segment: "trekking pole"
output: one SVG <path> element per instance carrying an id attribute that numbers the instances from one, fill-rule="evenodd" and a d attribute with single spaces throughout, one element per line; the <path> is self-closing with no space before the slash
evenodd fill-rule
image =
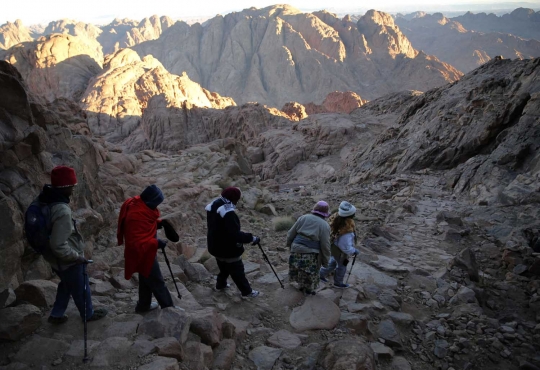
<path id="1" fill-rule="evenodd" d="M 87 266 L 89 263 L 93 263 L 93 260 L 86 260 L 83 264 L 84 287 L 84 342 L 84 352 L 83 363 L 87 363 L 91 360 L 88 358 L 87 345 L 87 289 L 88 283 Z"/>
<path id="2" fill-rule="evenodd" d="M 351 268 L 350 270 L 347 278 L 345 284 L 347 284 L 349 279 L 352 272 L 353 267 L 355 263 L 355 261 L 357 254 L 355 254 L 353 258 L 352 265 L 351 263 Z"/>
<path id="3" fill-rule="evenodd" d="M 178 298 L 181 299 L 182 297 L 181 295 L 173 274 L 172 269 L 171 267 L 165 251 L 165 248 L 162 248 L 163 256 L 164 254 L 165 261 L 168 267 L 171 274 L 172 279 L 174 283 L 176 290 L 177 290 Z"/>
<path id="4" fill-rule="evenodd" d="M 263 255 L 263 257 L 270 266 L 272 270 L 280 284 L 282 289 L 284 289 L 284 286 L 275 270 L 270 261 L 259 241 L 257 244 L 259 247 Z"/>

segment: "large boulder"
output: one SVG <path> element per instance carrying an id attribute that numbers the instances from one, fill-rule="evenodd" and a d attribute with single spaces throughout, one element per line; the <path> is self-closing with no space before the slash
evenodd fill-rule
<path id="1" fill-rule="evenodd" d="M 63 341 L 34 335 L 30 340 L 23 344 L 23 345 L 17 353 L 14 358 L 15 361 L 30 365 L 34 365 L 41 364 L 41 365 L 50 364 L 55 360 L 63 356 L 64 353 L 70 348 L 69 344 Z"/>
<path id="2" fill-rule="evenodd" d="M 106 368 L 112 368 L 126 363 L 126 359 L 130 359 L 134 357 L 136 352 L 133 346 L 133 342 L 126 338 L 122 337 L 112 337 L 106 339 L 97 346 L 96 347 L 93 353 L 93 357 L 91 367 Z"/>
<path id="3" fill-rule="evenodd" d="M 284 350 L 265 346 L 260 346 L 256 348 L 249 352 L 248 356 L 253 362 L 256 366 L 258 370 L 270 370 L 273 368 L 276 361 Z"/>
<path id="4" fill-rule="evenodd" d="M 323 329 L 330 330 L 335 328 L 339 322 L 341 314 L 339 307 L 335 303 L 328 299 L 316 295 L 307 297 L 304 303 L 300 307 L 296 307 L 291 314 L 289 320 L 290 324 L 295 330 L 300 331 L 319 329 Z"/>
<path id="5" fill-rule="evenodd" d="M 202 264 L 198 263 L 186 263 L 185 267 L 184 272 L 188 279 L 195 282 L 199 282 L 209 278 L 211 275 Z"/>
<path id="6" fill-rule="evenodd" d="M 214 347 L 218 345 L 222 338 L 222 328 L 224 321 L 224 317 L 213 308 L 207 308 L 194 312 L 191 316 L 191 320 L 190 331 L 194 333 L 200 337 L 202 342 L 210 346 Z"/>
<path id="7" fill-rule="evenodd" d="M 160 338 L 153 341 L 154 344 L 157 348 L 157 352 L 159 356 L 174 358 L 180 361 L 182 361 L 185 357 L 184 351 L 180 343 L 176 338 L 172 337 L 167 337 L 165 338 Z"/>
<path id="8" fill-rule="evenodd" d="M 294 349 L 301 345 L 301 340 L 299 336 L 292 333 L 286 330 L 279 330 L 267 339 L 267 342 L 275 347 L 289 349 Z"/>
<path id="9" fill-rule="evenodd" d="M 235 341 L 231 339 L 224 339 L 214 351 L 214 358 L 213 363 L 211 368 L 214 370 L 229 370 L 235 357 L 236 345 Z"/>
<path id="10" fill-rule="evenodd" d="M 168 308 L 151 311 L 150 313 L 146 314 L 143 320 L 140 324 L 137 332 L 140 334 L 145 334 L 154 338 L 171 337 L 175 337 L 180 343 L 184 343 L 187 339 L 192 319 L 185 311 L 181 311 L 173 307 L 168 307 Z"/>
<path id="11" fill-rule="evenodd" d="M 195 341 L 187 341 L 184 346 L 185 350 L 185 357 L 182 362 L 190 369 L 195 370 L 204 370 L 211 367 L 213 362 L 213 353 L 211 347 L 199 342 Z"/>
<path id="12" fill-rule="evenodd" d="M 177 360 L 173 358 L 164 357 L 158 356 L 151 362 L 145 365 L 138 367 L 138 370 L 180 370 L 179 365 Z"/>
<path id="13" fill-rule="evenodd" d="M 400 348 L 402 344 L 401 337 L 392 320 L 386 319 L 381 321 L 378 325 L 376 330 L 376 334 L 378 338 L 383 339 L 388 346 Z"/>
<path id="14" fill-rule="evenodd" d="M 32 280 L 22 283 L 15 291 L 18 301 L 27 302 L 36 306 L 45 308 L 50 307 L 54 304 L 56 298 L 57 284 L 47 280 Z"/>
<path id="15" fill-rule="evenodd" d="M 35 306 L 27 304 L 11 307 L 0 310 L 0 339 L 15 341 L 30 334 L 40 327 L 41 323 L 41 311 Z"/>
<path id="16" fill-rule="evenodd" d="M 372 349 L 361 339 L 354 339 L 340 340 L 329 343 L 326 347 L 318 362 L 324 369 L 331 370 L 347 370 L 351 369 L 360 370 L 375 370 L 375 362 Z"/>

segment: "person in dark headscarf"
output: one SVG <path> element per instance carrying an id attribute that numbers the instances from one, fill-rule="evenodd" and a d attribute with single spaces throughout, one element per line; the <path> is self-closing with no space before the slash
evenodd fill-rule
<path id="1" fill-rule="evenodd" d="M 125 259 L 125 279 L 129 280 L 135 272 L 139 273 L 139 300 L 135 312 L 146 312 L 157 308 L 159 303 L 160 308 L 172 307 L 174 304 L 170 293 L 166 286 L 156 258 L 158 248 L 164 249 L 168 241 L 157 239 L 157 229 L 161 227 L 164 221 L 160 221 L 160 213 L 157 207 L 164 201 L 164 196 L 161 190 L 155 185 L 150 185 L 141 194 L 125 201 L 120 210 L 117 235 L 118 245 L 125 245 L 124 255 Z M 156 297 L 157 303 L 152 301 L 152 294 Z"/>
<path id="2" fill-rule="evenodd" d="M 233 187 L 229 187 L 222 192 L 220 197 L 216 199 L 206 206 L 207 216 L 207 240 L 209 253 L 215 257 L 220 271 L 217 278 L 216 286 L 216 290 L 225 290 L 229 285 L 226 280 L 230 275 L 236 285 L 241 292 L 242 296 L 246 298 L 252 298 L 259 296 L 259 291 L 252 289 L 245 275 L 244 266 L 241 257 L 245 250 L 242 244 L 249 243 L 257 244 L 261 239 L 249 233 L 242 232 L 239 219 L 235 212 L 236 206 L 241 197 L 241 192 L 239 188 Z"/>

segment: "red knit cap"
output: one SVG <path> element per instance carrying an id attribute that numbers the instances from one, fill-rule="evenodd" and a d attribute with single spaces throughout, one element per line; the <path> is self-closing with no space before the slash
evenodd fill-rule
<path id="1" fill-rule="evenodd" d="M 51 186 L 58 188 L 63 188 L 72 186 L 77 185 L 77 180 L 76 175 L 74 169 L 66 166 L 57 166 L 52 170 L 51 175 Z"/>
<path id="2" fill-rule="evenodd" d="M 221 194 L 221 196 L 227 199 L 236 205 L 239 200 L 241 196 L 241 191 L 239 188 L 235 187 L 227 187 Z"/>

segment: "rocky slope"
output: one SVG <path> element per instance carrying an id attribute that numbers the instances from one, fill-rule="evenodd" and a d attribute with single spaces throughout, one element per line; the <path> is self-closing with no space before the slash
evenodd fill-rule
<path id="1" fill-rule="evenodd" d="M 71 100 L 78 101 L 87 87 L 90 79 L 102 70 L 103 58 L 100 45 L 95 41 L 74 36 L 56 34 L 51 36 L 41 37 L 36 41 L 19 44 L 2 53 L 0 57 L 15 66 L 20 72 L 31 93 L 51 102 L 58 98 L 66 98 Z"/>
<path id="2" fill-rule="evenodd" d="M 426 90 L 457 79 L 461 74 L 452 67 L 413 49 L 409 41 L 400 31 L 388 14 L 371 10 L 356 23 L 347 18 L 342 20 L 327 12 L 303 13 L 287 5 L 277 5 L 262 9 L 249 8 L 241 12 L 211 18 L 203 27 L 197 24 L 190 26 L 180 21 L 170 28 L 157 40 L 146 42 L 133 47 L 141 56 L 154 55 L 171 73 L 180 74 L 186 71 L 191 79 L 205 88 L 232 97 L 237 103 L 256 102 L 279 107 L 290 101 L 321 102 L 331 91 L 353 91 L 368 99 L 403 88 Z M 181 44 L 182 48 L 172 47 Z"/>
<path id="3" fill-rule="evenodd" d="M 350 182 L 357 182 L 387 174 L 424 170 L 446 170 L 447 185 L 458 193 L 466 193 L 478 204 L 502 203 L 507 204 L 518 204 L 538 201 L 539 160 L 538 101 L 539 82 L 538 78 L 540 59 L 513 61 L 497 58 L 467 75 L 457 83 L 433 90 L 422 95 L 408 97 L 393 126 L 366 150 L 358 152 L 348 165 L 350 169 Z M 385 116 L 380 116 L 380 106 L 386 103 L 385 98 L 366 105 L 352 113 L 360 118 L 383 121 Z"/>
<path id="4" fill-rule="evenodd" d="M 448 19 L 440 13 L 430 15 L 423 13 L 408 20 L 404 18 L 397 18 L 396 23 L 411 42 L 415 48 L 436 56 L 442 61 L 447 62 L 461 71 L 468 72 L 497 56 L 502 56 L 509 59 L 526 59 L 540 56 L 540 40 L 525 40 L 513 35 L 497 33 L 481 33 L 467 30 L 457 21 Z"/>
<path id="5" fill-rule="evenodd" d="M 517 8 L 509 14 L 505 14 L 499 17 L 494 14 L 490 14 L 482 13 L 474 14 L 470 12 L 458 17 L 452 18 L 452 20 L 456 21 L 463 25 L 466 29 L 487 33 L 492 32 L 498 32 L 510 34 L 527 39 L 533 39 L 540 40 L 540 30 L 538 26 L 540 19 L 540 14 L 532 9 L 522 8 Z"/>
<path id="6" fill-rule="evenodd" d="M 87 250 L 90 256 L 93 250 L 94 237 L 102 226 L 109 223 L 111 214 L 117 202 L 123 198 L 123 192 L 110 181 L 110 187 L 105 186 L 100 179 L 99 166 L 106 161 L 106 154 L 101 144 L 91 137 L 76 134 L 89 131 L 85 121 L 85 115 L 76 105 L 68 102 L 49 105 L 43 105 L 35 101 L 22 82 L 21 76 L 12 65 L 2 61 L 0 65 L 1 91 L 2 132 L 0 144 L 0 208 L 2 235 L 0 242 L 0 291 L 4 291 L 9 287 L 16 288 L 25 280 L 51 278 L 51 271 L 47 264 L 30 251 L 24 240 L 22 219 L 24 211 L 41 189 L 42 184 L 48 183 L 50 170 L 59 163 L 73 166 L 77 171 L 79 185 L 73 199 L 73 205 L 77 210 L 76 214 L 87 240 Z"/>

